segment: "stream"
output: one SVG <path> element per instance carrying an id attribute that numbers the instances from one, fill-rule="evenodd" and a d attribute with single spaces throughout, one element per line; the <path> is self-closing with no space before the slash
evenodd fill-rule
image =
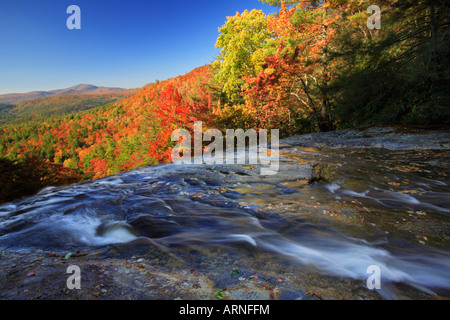
<path id="1" fill-rule="evenodd" d="M 0 206 L 0 269 L 2 276 L 2 299 L 29 297 L 27 286 L 40 287 L 39 276 L 47 277 L 66 262 L 61 257 L 68 252 L 87 252 L 75 262 L 91 268 L 99 255 L 103 263 L 102 290 L 92 298 L 102 297 L 112 299 L 122 298 L 115 289 L 130 290 L 132 299 L 151 298 L 214 298 L 214 292 L 221 288 L 232 299 L 311 299 L 311 291 L 321 291 L 314 296 L 326 299 L 433 299 L 450 298 L 450 162 L 449 133 L 439 134 L 440 145 L 431 148 L 417 147 L 421 142 L 435 143 L 425 136 L 413 135 L 407 146 L 399 144 L 386 146 L 380 138 L 381 131 L 366 136 L 364 142 L 375 140 L 378 145 L 333 145 L 325 134 L 319 137 L 330 143 L 296 143 L 312 137 L 282 140 L 280 144 L 280 168 L 277 175 L 265 176 L 258 174 L 257 165 L 180 165 L 168 164 L 136 170 L 94 181 L 58 188 L 46 188 L 37 195 Z M 380 268 L 381 289 L 367 289 L 370 265 Z M 42 294 L 42 298 L 58 298 L 69 293 L 62 291 L 63 275 L 54 290 Z M 88 293 L 77 293 L 77 298 L 91 298 Z M 31 269 L 36 274 L 29 278 Z"/>

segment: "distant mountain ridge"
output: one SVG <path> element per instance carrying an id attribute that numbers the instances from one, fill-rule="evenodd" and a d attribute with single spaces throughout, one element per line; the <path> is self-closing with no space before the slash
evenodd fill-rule
<path id="1" fill-rule="evenodd" d="M 212 68 L 209 64 L 183 75 L 149 85 L 143 88 L 127 90 L 112 94 L 96 95 L 62 95 L 47 97 L 21 103 L 15 106 L 0 105 L 0 158 L 7 158 L 14 162 L 27 156 L 36 154 L 44 160 L 54 164 L 61 164 L 66 168 L 81 174 L 88 179 L 93 179 L 130 170 L 170 161 L 171 153 L 171 136 L 174 128 L 192 128 L 196 119 L 208 126 L 213 109 L 218 109 L 218 99 L 217 90 L 214 86 Z M 2 126 L 2 113 L 4 117 Z"/>
<path id="2" fill-rule="evenodd" d="M 46 97 L 51 96 L 73 94 L 89 95 L 93 95 L 115 93 L 127 90 L 123 88 L 97 86 L 88 84 L 80 84 L 75 86 L 67 88 L 48 91 L 34 91 L 26 93 L 13 93 L 0 95 L 0 103 L 10 104 L 14 104 Z"/>

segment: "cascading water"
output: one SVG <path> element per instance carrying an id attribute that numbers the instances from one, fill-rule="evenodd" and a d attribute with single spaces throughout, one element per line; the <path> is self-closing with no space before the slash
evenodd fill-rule
<path id="1" fill-rule="evenodd" d="M 0 247 L 4 250 L 40 249 L 50 251 L 58 248 L 68 250 L 109 246 L 115 244 L 128 244 L 127 249 L 150 243 L 159 247 L 184 260 L 184 252 L 193 249 L 205 252 L 214 248 L 224 248 L 235 254 L 236 261 L 252 256 L 269 264 L 283 262 L 301 266 L 302 270 L 340 279 L 357 279 L 364 287 L 368 266 L 377 265 L 381 271 L 382 289 L 376 292 L 387 298 L 395 298 L 402 294 L 396 284 L 405 284 L 421 292 L 450 296 L 450 254 L 448 249 L 450 197 L 443 169 L 424 165 L 419 170 L 395 170 L 407 155 L 394 161 L 390 152 L 353 154 L 342 150 L 323 152 L 284 148 L 279 175 L 266 177 L 254 173 L 253 168 L 234 165 L 176 166 L 171 164 L 142 169 L 99 180 L 61 188 L 48 188 L 36 196 L 0 206 Z M 311 161 L 326 163 L 330 171 L 327 181 L 311 184 L 307 183 Z M 201 252 L 196 260 L 202 260 Z"/>

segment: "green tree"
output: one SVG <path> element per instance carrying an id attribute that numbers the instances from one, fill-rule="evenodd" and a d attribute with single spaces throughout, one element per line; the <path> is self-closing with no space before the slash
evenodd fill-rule
<path id="1" fill-rule="evenodd" d="M 338 76 L 331 87 L 331 96 L 335 97 L 336 114 L 346 126 L 378 122 L 388 122 L 393 123 L 401 121 L 416 122 L 423 124 L 436 124 L 448 122 L 450 118 L 450 111 L 448 107 L 449 93 L 448 89 L 450 58 L 450 7 L 446 2 L 431 0 L 414 0 L 410 1 L 398 1 L 394 3 L 384 2 L 382 7 L 382 26 L 380 30 L 369 30 L 365 25 L 368 14 L 362 15 L 356 10 L 345 18 L 351 23 L 342 26 L 334 40 L 336 48 L 334 53 L 341 63 L 336 65 L 339 69 Z"/>
<path id="2" fill-rule="evenodd" d="M 245 84 L 243 77 L 256 76 L 264 63 L 264 48 L 266 41 L 272 37 L 272 32 L 266 27 L 270 16 L 265 15 L 261 10 L 253 10 L 250 12 L 246 10 L 242 14 L 238 13 L 232 17 L 228 17 L 226 24 L 219 29 L 220 34 L 216 43 L 216 48 L 222 48 L 218 59 L 213 64 L 216 71 L 216 79 L 223 84 L 223 89 L 229 99 L 234 105 L 243 102 L 241 95 L 240 95 L 242 88 Z"/>

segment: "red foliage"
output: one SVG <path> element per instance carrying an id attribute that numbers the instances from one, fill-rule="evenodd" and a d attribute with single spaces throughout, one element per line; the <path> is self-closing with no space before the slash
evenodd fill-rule
<path id="1" fill-rule="evenodd" d="M 55 162 L 67 164 L 81 172 L 97 178 L 156 162 L 161 163 L 170 161 L 171 149 L 171 135 L 174 130 L 184 128 L 189 129 L 193 127 L 193 122 L 198 119 L 210 124 L 212 108 L 209 84 L 212 77 L 209 66 L 203 66 L 181 76 L 147 86 L 131 97 L 111 105 L 79 114 L 71 118 L 63 118 L 41 122 L 34 128 L 28 130 L 37 136 L 27 139 L 19 138 L 28 135 L 21 132 L 26 129 L 12 126 L 1 132 L 4 152 L 0 155 L 18 159 L 34 152 L 40 153 L 51 163 Z M 8 136 L 16 138 L 8 140 Z"/>
<path id="2" fill-rule="evenodd" d="M 269 128 L 285 124 L 294 123 L 293 119 L 299 116 L 313 113 L 317 118 L 318 107 L 311 94 L 311 83 L 317 86 L 322 84 L 329 80 L 329 73 L 324 69 L 325 49 L 330 39 L 334 34 L 334 30 L 329 27 L 339 16 L 337 11 L 328 12 L 326 6 L 309 7 L 307 2 L 302 1 L 298 6 L 289 9 L 283 4 L 278 15 L 269 21 L 268 26 L 277 36 L 271 42 L 277 49 L 275 54 L 265 58 L 265 64 L 257 76 L 244 79 L 249 85 L 249 89 L 243 93 L 249 106 L 257 110 L 257 116 L 261 123 L 261 126 Z M 300 21 L 309 20 L 308 24 L 295 22 L 294 15 L 301 17 Z"/>

